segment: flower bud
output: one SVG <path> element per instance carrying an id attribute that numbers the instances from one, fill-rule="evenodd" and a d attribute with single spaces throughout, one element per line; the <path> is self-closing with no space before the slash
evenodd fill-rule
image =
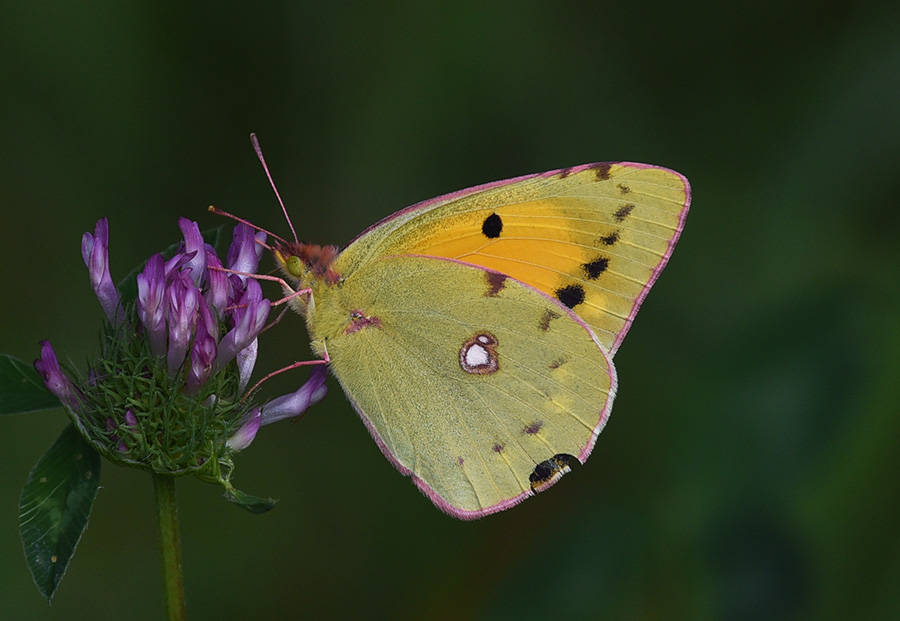
<path id="1" fill-rule="evenodd" d="M 122 322 L 123 312 L 119 304 L 119 296 L 111 277 L 108 266 L 108 223 L 106 218 L 102 218 L 97 224 L 93 235 L 87 232 L 82 235 L 82 254 L 85 265 L 88 267 L 91 284 L 110 323 L 118 325 Z"/>
<path id="2" fill-rule="evenodd" d="M 325 383 L 327 376 L 327 367 L 323 364 L 314 366 L 306 383 L 295 392 L 272 400 L 263 406 L 261 424 L 266 425 L 287 418 L 295 418 L 303 415 L 308 408 L 322 400 L 328 392 Z"/>

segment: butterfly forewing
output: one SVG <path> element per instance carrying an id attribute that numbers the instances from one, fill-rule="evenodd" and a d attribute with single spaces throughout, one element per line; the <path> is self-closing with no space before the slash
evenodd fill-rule
<path id="1" fill-rule="evenodd" d="M 533 286 L 575 311 L 595 332 L 602 346 L 614 354 L 647 292 L 666 263 L 680 234 L 690 201 L 690 190 L 686 178 L 672 171 L 640 164 L 594 164 L 481 186 L 429 201 L 402 211 L 366 232 L 345 250 L 337 263 L 347 274 L 373 258 L 397 254 L 419 254 L 452 258 L 493 269 Z"/>

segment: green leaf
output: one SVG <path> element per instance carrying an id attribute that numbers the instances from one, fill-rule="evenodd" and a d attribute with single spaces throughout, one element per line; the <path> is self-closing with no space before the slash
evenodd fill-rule
<path id="1" fill-rule="evenodd" d="M 80 435 L 71 423 L 63 431 L 31 471 L 20 496 L 19 511 L 19 527 L 27 564 L 38 590 L 50 602 L 65 572 L 86 527 L 99 484 L 100 456 Z"/>
<path id="2" fill-rule="evenodd" d="M 0 414 L 11 414 L 24 413 L 62 407 L 59 399 L 47 390 L 40 375 L 34 370 L 33 366 L 11 356 L 0 354 Z"/>
<path id="3" fill-rule="evenodd" d="M 273 508 L 278 501 L 278 499 L 257 497 L 250 495 L 233 488 L 230 488 L 225 491 L 224 497 L 229 501 L 237 505 L 254 514 L 259 514 L 267 512 Z"/>
<path id="4" fill-rule="evenodd" d="M 134 302 L 137 298 L 137 285 L 136 278 L 143 270 L 145 266 L 145 262 L 132 269 L 127 276 L 118 283 L 117 287 L 123 302 Z M 230 244 L 230 238 L 224 234 L 223 225 L 210 230 L 200 231 L 204 241 L 216 248 L 217 253 L 221 250 L 221 246 L 225 245 L 227 237 Z M 177 251 L 183 242 L 182 240 L 171 245 L 160 253 L 167 259 L 171 258 Z"/>

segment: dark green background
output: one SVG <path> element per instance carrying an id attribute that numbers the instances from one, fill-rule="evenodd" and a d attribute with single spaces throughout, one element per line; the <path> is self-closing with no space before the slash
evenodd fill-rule
<path id="1" fill-rule="evenodd" d="M 342 244 L 368 225 L 407 204 L 478 183 L 592 161 L 624 159 L 666 165 L 692 181 L 695 199 L 681 242 L 616 359 L 621 387 L 611 420 L 590 460 L 551 491 L 510 511 L 468 524 L 443 516 L 385 461 L 337 387 L 302 422 L 267 428 L 239 460 L 235 483 L 250 493 L 281 497 L 273 513 L 253 517 L 221 500 L 217 487 L 179 480 L 189 612 L 194 618 L 334 618 L 356 614 L 400 618 L 900 618 L 900 276 L 898 181 L 900 170 L 900 12 L 895 3 L 650 3 L 461 3 L 395 6 L 381 3 L 278 3 L 244 11 L 218 3 L 4 3 L 0 9 L 0 169 L 2 281 L 0 350 L 31 361 L 44 337 L 76 364 L 95 351 L 101 313 L 80 258 L 80 237 L 102 215 L 110 218 L 112 271 L 117 277 L 178 238 L 177 216 L 189 216 L 208 228 L 221 222 L 203 210 L 210 202 L 278 232 L 288 231 L 246 137 L 256 131 L 302 238 Z M 16 529 L 18 493 L 31 467 L 66 423 L 61 411 L 0 419 L 0 618 L 161 618 L 162 604 L 151 482 L 142 472 L 106 467 L 89 527 L 51 608 L 40 597 L 27 574 Z M 308 354 L 301 320 L 290 316 L 264 342 L 259 369 L 272 369 Z M 272 394 L 288 391 L 306 377 L 302 372 L 270 383 Z"/>

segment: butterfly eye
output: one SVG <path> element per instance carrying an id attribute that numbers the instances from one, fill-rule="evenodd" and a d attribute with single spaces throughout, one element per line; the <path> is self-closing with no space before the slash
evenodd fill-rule
<path id="1" fill-rule="evenodd" d="M 285 267 L 290 274 L 297 277 L 301 277 L 303 270 L 303 264 L 300 258 L 296 256 L 289 256 L 285 262 Z"/>

